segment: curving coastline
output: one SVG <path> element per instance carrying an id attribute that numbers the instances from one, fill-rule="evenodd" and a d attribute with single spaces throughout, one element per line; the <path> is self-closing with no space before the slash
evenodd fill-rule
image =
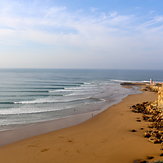
<path id="1" fill-rule="evenodd" d="M 24 162 L 36 163 L 47 162 L 49 163 L 54 162 L 58 163 L 71 162 L 92 162 L 103 163 L 107 162 L 120 163 L 130 163 L 136 160 L 140 159 L 144 159 L 149 156 L 155 156 L 155 159 L 160 159 L 160 149 L 158 144 L 153 144 L 144 139 L 143 136 L 144 131 L 141 130 L 142 125 L 144 129 L 148 127 L 148 123 L 143 121 L 137 122 L 138 117 L 140 119 L 143 117 L 139 114 L 136 114 L 130 111 L 130 106 L 139 103 L 146 101 L 153 101 L 157 99 L 157 94 L 153 92 L 143 92 L 142 94 L 130 95 L 121 101 L 120 103 L 113 106 L 87 121 L 81 124 L 69 128 L 63 129 L 53 132 L 48 133 L 43 135 L 37 136 L 18 142 L 0 148 L 0 161 L 7 163 L 11 162 L 15 163 Z M 137 132 L 130 132 L 134 130 Z M 10 157 L 6 157 L 9 155 L 10 153 Z"/>

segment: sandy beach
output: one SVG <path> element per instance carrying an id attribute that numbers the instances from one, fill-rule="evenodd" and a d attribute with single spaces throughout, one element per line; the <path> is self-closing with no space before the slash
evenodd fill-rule
<path id="1" fill-rule="evenodd" d="M 0 162 L 7 163 L 64 163 L 121 163 L 131 163 L 135 160 L 142 159 L 146 159 L 147 156 L 153 156 L 157 159 L 161 159 L 159 156 L 161 152 L 160 149 L 160 145 L 153 144 L 143 137 L 143 132 L 147 128 L 148 123 L 143 121 L 139 122 L 136 121 L 139 117 L 141 120 L 143 115 L 131 112 L 129 108 L 132 105 L 146 101 L 152 101 L 156 99 L 156 94 L 151 92 L 145 92 L 141 94 L 130 95 L 118 104 L 114 105 L 103 112 L 97 115 L 90 119 L 85 122 L 75 126 L 59 130 L 45 134 L 26 139 L 15 143 L 0 147 Z M 131 132 L 132 128 L 138 131 L 136 132 Z M 141 130 L 142 127 L 144 130 Z"/>
<path id="2" fill-rule="evenodd" d="M 58 119 L 48 121 L 33 123 L 32 124 L 20 125 L 12 126 L 12 128 L 6 130 L 0 131 L 0 146 L 2 146 L 16 142 L 27 138 L 43 134 L 47 133 L 61 129 L 73 126 L 81 123 L 91 118 L 101 112 L 101 109 L 100 111 L 96 111 L 85 113 L 74 115 Z"/>

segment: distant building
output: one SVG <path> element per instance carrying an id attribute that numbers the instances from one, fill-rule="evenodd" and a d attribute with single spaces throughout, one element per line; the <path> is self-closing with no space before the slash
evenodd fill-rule
<path id="1" fill-rule="evenodd" d="M 150 77 L 150 85 L 153 85 L 153 81 Z"/>
<path id="2" fill-rule="evenodd" d="M 156 84 L 150 77 L 150 85 L 156 85 Z"/>

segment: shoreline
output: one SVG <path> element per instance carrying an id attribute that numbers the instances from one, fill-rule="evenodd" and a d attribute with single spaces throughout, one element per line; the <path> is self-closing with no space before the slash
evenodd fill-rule
<path id="1" fill-rule="evenodd" d="M 36 136 L 49 133 L 49 132 L 53 132 L 58 130 L 74 126 L 84 122 L 90 119 L 94 116 L 100 113 L 102 111 L 92 111 L 94 112 L 90 112 L 79 114 L 73 115 L 66 117 L 61 118 L 47 121 L 42 122 L 38 122 L 29 124 L 20 125 L 20 127 L 18 127 L 11 129 L 4 130 L 0 131 L 0 147 L 6 145 L 10 144 L 26 139 Z M 12 134 L 12 138 L 11 136 Z"/>
<path id="2" fill-rule="evenodd" d="M 156 94 L 151 92 L 145 92 L 138 94 L 130 95 L 124 98 L 121 102 L 113 105 L 99 114 L 88 120 L 78 125 L 71 127 L 63 129 L 26 139 L 15 143 L 0 147 L 0 160 L 6 163 L 11 162 L 11 161 L 16 163 L 23 162 L 28 162 L 32 163 L 39 162 L 57 162 L 55 163 L 64 162 L 101 162 L 128 163 L 138 159 L 142 159 L 149 155 L 153 155 L 158 156 L 160 151 L 157 144 L 153 144 L 144 139 L 142 135 L 144 133 L 140 129 L 143 125 L 144 129 L 147 125 L 147 123 L 142 121 L 141 123 L 136 122 L 136 118 L 141 118 L 141 115 L 139 114 L 132 113 L 129 109 L 130 106 L 145 101 L 152 101 L 156 98 Z M 129 131 L 133 129 L 139 130 L 135 134 Z M 37 152 L 38 156 L 34 156 Z M 10 158 L 6 156 L 10 154 Z"/>
<path id="3" fill-rule="evenodd" d="M 40 122 L 37 122 L 26 124 L 12 125 L 8 128 L 3 129 L 5 130 L 0 130 L 0 147 L 20 141 L 36 136 L 49 133 L 49 132 L 53 132 L 62 129 L 78 125 L 87 121 L 97 115 L 103 112 L 111 107 L 120 103 L 121 102 L 130 95 L 139 94 L 144 93 L 142 92 L 138 92 L 133 94 L 127 95 L 121 99 L 118 100 L 114 102 L 108 103 L 108 105 L 104 107 L 104 106 L 100 109 L 83 113 L 76 114 L 64 117 L 58 118 L 53 120 L 49 120 Z M 126 89 L 130 89 L 132 88 L 128 88 Z"/>

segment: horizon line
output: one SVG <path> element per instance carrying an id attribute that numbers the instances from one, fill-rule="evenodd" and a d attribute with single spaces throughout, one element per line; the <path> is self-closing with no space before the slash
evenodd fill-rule
<path id="1" fill-rule="evenodd" d="M 22 68 L 24 67 L 19 68 L 15 68 L 11 67 L 12 68 L 0 68 L 1 70 L 4 69 L 9 69 L 7 70 L 16 69 L 26 69 L 41 70 L 41 69 L 48 70 L 55 70 L 53 69 L 60 70 L 139 70 L 144 71 L 142 70 L 148 71 L 152 71 L 156 70 L 159 71 L 163 71 L 163 69 L 136 69 L 122 68 L 40 68 L 42 67 L 36 68 L 31 68 L 33 67 L 29 68 L 31 67 L 27 68 Z"/>

